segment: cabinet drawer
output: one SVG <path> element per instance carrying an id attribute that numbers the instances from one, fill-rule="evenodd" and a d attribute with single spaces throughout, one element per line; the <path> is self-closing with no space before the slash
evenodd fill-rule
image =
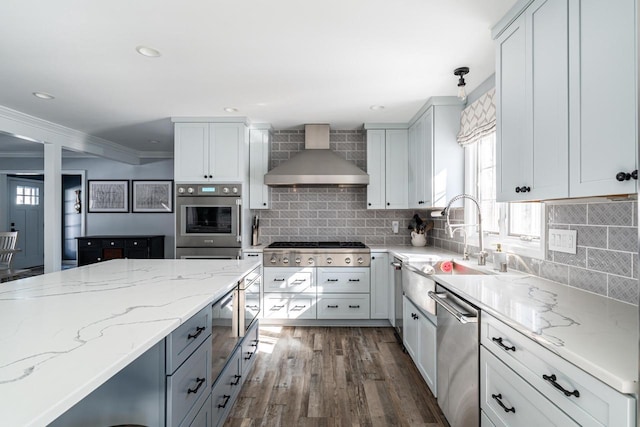
<path id="1" fill-rule="evenodd" d="M 630 427 L 635 425 L 635 400 L 629 396 L 620 393 L 540 345 L 534 341 L 486 313 L 482 311 L 481 332 L 481 344 L 509 366 L 547 398 L 582 425 L 587 426 L 613 425 Z M 567 393 L 562 392 L 558 387 L 562 387 Z M 553 381 L 559 386 L 554 386 Z"/>
<path id="2" fill-rule="evenodd" d="M 577 426 L 579 425 L 538 392 L 486 349 L 481 347 L 481 394 L 480 398 L 481 408 L 496 427 L 508 427 L 555 426 L 562 427 Z"/>
<path id="3" fill-rule="evenodd" d="M 125 242 L 125 246 L 128 248 L 144 248 L 148 247 L 148 240 L 146 239 L 138 239 L 132 238 L 134 239 L 127 239 Z"/>
<path id="4" fill-rule="evenodd" d="M 316 293 L 314 269 L 310 267 L 302 268 L 290 267 L 292 268 L 281 268 L 277 267 L 273 268 L 267 267 L 264 270 L 264 291 L 269 292 Z"/>
<path id="5" fill-rule="evenodd" d="M 197 405 L 190 411 L 182 422 L 179 427 L 213 427 L 212 420 L 212 410 L 211 395 L 209 394 L 202 405 Z"/>
<path id="6" fill-rule="evenodd" d="M 125 243 L 124 239 L 102 239 L 102 243 L 101 243 L 103 248 L 124 248 L 125 244 Z"/>
<path id="7" fill-rule="evenodd" d="M 207 306 L 180 326 L 166 338 L 166 373 L 171 374 L 183 363 L 196 348 L 210 336 L 211 332 L 211 307 Z"/>
<path id="8" fill-rule="evenodd" d="M 355 293 L 370 292 L 370 272 L 369 268 L 355 268 L 351 269 L 343 268 L 318 268 L 317 275 L 317 286 L 318 292 L 346 293 L 353 292 Z"/>
<path id="9" fill-rule="evenodd" d="M 237 396 L 242 385 L 241 377 L 240 354 L 240 349 L 236 349 L 225 368 L 216 381 L 213 388 L 211 397 L 212 401 L 212 426 L 218 426 L 223 424 Z"/>
<path id="10" fill-rule="evenodd" d="M 264 317 L 268 319 L 316 319 L 316 307 L 315 303 L 316 299 L 315 295 L 299 294 L 270 294 L 264 293 Z"/>
<path id="11" fill-rule="evenodd" d="M 241 355 L 242 373 L 243 379 L 246 379 L 250 369 L 255 361 L 257 356 L 259 341 L 259 321 L 256 320 L 243 339 L 241 346 Z"/>
<path id="12" fill-rule="evenodd" d="M 182 421 L 190 410 L 197 404 L 201 397 L 207 395 L 211 387 L 210 371 L 211 361 L 210 355 L 211 350 L 211 346 L 203 343 L 174 374 L 167 377 L 167 425 L 172 426 L 178 426 Z"/>
<path id="13" fill-rule="evenodd" d="M 100 239 L 78 239 L 78 247 L 81 248 L 101 248 L 102 246 L 102 240 Z"/>
<path id="14" fill-rule="evenodd" d="M 323 294 L 318 296 L 317 309 L 318 319 L 369 319 L 369 294 Z"/>
<path id="15" fill-rule="evenodd" d="M 481 427 L 495 427 L 495 426 L 485 413 L 484 411 L 481 411 L 481 424 L 480 422 Z"/>

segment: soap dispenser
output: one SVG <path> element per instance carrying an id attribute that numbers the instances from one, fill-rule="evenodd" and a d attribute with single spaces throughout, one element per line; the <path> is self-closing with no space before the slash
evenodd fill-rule
<path id="1" fill-rule="evenodd" d="M 507 254 L 502 251 L 502 247 L 500 243 L 496 243 L 496 249 L 493 255 L 494 265 L 494 269 L 499 271 L 506 272 L 507 270 Z"/>

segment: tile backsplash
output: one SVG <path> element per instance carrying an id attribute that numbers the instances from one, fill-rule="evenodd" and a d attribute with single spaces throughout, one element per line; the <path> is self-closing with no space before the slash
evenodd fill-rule
<path id="1" fill-rule="evenodd" d="M 550 227 L 577 230 L 577 255 L 546 250 L 545 260 L 536 259 L 509 254 L 509 268 L 638 305 L 639 300 L 638 267 L 638 225 L 637 204 L 635 200 L 612 201 L 607 199 L 545 203 L 545 234 Z M 272 209 L 256 211 L 260 218 L 261 230 L 260 243 L 267 244 L 276 241 L 313 241 L 346 240 L 361 241 L 368 245 L 410 245 L 408 224 L 415 212 L 411 210 L 367 210 L 366 205 L 366 188 L 347 188 L 311 187 L 307 188 L 272 188 Z M 330 149 L 366 171 L 366 153 L 365 132 L 361 130 L 331 130 L 330 135 Z M 304 148 L 304 130 L 282 130 L 274 132 L 271 156 L 271 169 Z M 446 233 L 444 220 L 436 218 L 434 228 L 429 234 L 428 245 L 459 253 L 463 253 L 463 238 L 458 232 L 452 240 Z M 451 211 L 455 219 L 463 219 L 462 207 Z M 392 233 L 392 221 L 399 221 L 399 234 Z M 478 248 L 469 248 L 473 253 Z"/>

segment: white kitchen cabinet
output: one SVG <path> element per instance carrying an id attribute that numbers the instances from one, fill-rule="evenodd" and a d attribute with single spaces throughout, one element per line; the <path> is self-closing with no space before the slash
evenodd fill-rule
<path id="1" fill-rule="evenodd" d="M 487 362 L 491 357 L 485 356 L 481 364 L 481 406 L 496 426 L 509 425 L 528 425 L 525 417 L 516 422 L 505 415 L 492 395 L 509 388 L 509 394 L 503 393 L 503 403 L 508 403 L 519 406 L 523 405 L 522 400 L 516 396 L 521 395 L 535 407 L 529 410 L 550 414 L 558 412 L 563 413 L 577 425 L 588 426 L 610 426 L 631 427 L 636 425 L 636 400 L 631 396 L 622 394 L 583 371 L 542 346 L 489 314 L 481 312 L 481 348 L 487 353 L 500 360 L 502 364 Z M 541 417 L 541 425 L 554 425 L 545 423 Z M 573 425 L 561 422 L 557 425 Z M 553 409 L 546 404 L 552 402 Z M 523 407 L 522 413 L 526 413 Z"/>
<path id="2" fill-rule="evenodd" d="M 364 126 L 367 130 L 367 171 L 371 180 L 367 188 L 367 208 L 372 209 L 408 209 L 408 194 L 407 190 L 408 180 L 408 133 L 407 129 L 372 129 L 369 124 Z"/>
<path id="3" fill-rule="evenodd" d="M 271 188 L 264 184 L 264 175 L 269 171 L 271 144 L 271 134 L 269 129 L 260 129 L 252 127 L 249 133 L 249 199 L 250 209 L 269 209 L 271 206 L 270 194 L 271 196 Z"/>
<path id="4" fill-rule="evenodd" d="M 387 319 L 389 316 L 389 290 L 392 285 L 389 280 L 389 257 L 387 253 L 383 252 L 378 252 L 372 251 L 371 256 L 371 265 L 370 269 L 371 275 L 371 289 L 370 294 L 371 304 L 371 319 Z"/>
<path id="5" fill-rule="evenodd" d="M 637 186 L 637 136 L 636 65 L 637 55 L 634 0 L 623 0 L 605 4 L 596 0 L 538 0 L 531 2 L 514 20 L 510 14 L 493 31 L 496 44 L 496 86 L 497 132 L 496 137 L 497 201 L 524 201 L 636 193 Z"/>
<path id="6" fill-rule="evenodd" d="M 370 315 L 370 298 L 368 293 L 319 293 L 317 299 L 317 319 L 345 319 L 362 320 L 369 319 Z"/>
<path id="7" fill-rule="evenodd" d="M 409 128 L 408 196 L 409 208 L 421 209 L 433 207 L 444 207 L 452 197 L 463 192 L 464 188 L 464 150 L 457 142 L 457 136 L 460 126 L 460 115 L 462 108 L 457 98 L 445 97 L 435 97 L 430 100 L 426 109 Z"/>
<path id="8" fill-rule="evenodd" d="M 437 397 L 436 383 L 436 344 L 436 320 L 435 316 L 429 317 L 415 306 L 406 296 L 403 296 L 403 343 L 406 349 L 434 396 Z"/>
<path id="9" fill-rule="evenodd" d="M 621 172 L 630 174 L 637 169 L 637 85 L 636 81 L 638 49 L 636 42 L 636 0 L 617 0 L 613 2 L 604 2 L 596 0 L 571 1 L 569 22 L 570 78 L 570 197 L 583 197 L 599 195 L 637 193 L 637 181 L 633 178 L 621 182 L 616 180 L 616 175 Z"/>
<path id="10" fill-rule="evenodd" d="M 176 182 L 186 182 L 193 183 L 217 181 L 224 182 L 244 182 L 248 160 L 248 154 L 245 146 L 248 138 L 246 126 L 242 123 L 213 123 L 197 122 L 193 123 L 177 122 L 175 125 L 174 178 Z"/>
<path id="11" fill-rule="evenodd" d="M 561 198 L 568 196 L 568 160 L 569 156 L 568 109 L 568 0 L 536 0 L 497 39 L 496 93 L 497 111 L 496 159 L 497 165 L 497 200 L 502 201 L 517 201 Z"/>

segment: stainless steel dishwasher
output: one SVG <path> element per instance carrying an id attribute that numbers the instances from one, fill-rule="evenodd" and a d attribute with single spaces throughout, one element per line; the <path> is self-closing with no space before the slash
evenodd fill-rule
<path id="1" fill-rule="evenodd" d="M 403 294 L 402 277 L 402 259 L 395 257 L 390 267 L 393 269 L 394 287 L 394 325 L 396 337 L 401 345 L 403 345 L 403 302 L 402 298 Z"/>
<path id="2" fill-rule="evenodd" d="M 429 290 L 428 295 L 434 300 L 439 307 L 437 311 L 437 377 L 438 403 L 451 427 L 468 427 L 478 426 L 480 422 L 479 401 L 479 309 L 437 283 L 435 292 Z"/>

